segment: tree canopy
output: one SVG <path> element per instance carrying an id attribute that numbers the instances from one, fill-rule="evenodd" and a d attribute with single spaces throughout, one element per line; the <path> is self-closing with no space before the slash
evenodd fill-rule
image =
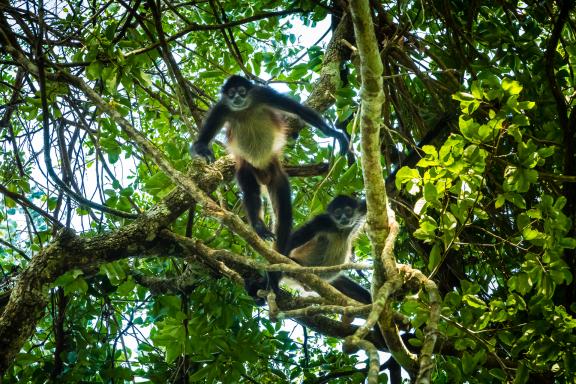
<path id="1" fill-rule="evenodd" d="M 126 0 L 112 1 L 0 1 L 0 383 L 89 382 L 356 383 L 371 382 L 565 383 L 576 379 L 576 233 L 576 50 L 574 1 L 446 0 L 381 2 L 376 0 L 217 1 Z M 295 226 L 320 213 L 336 194 L 365 197 L 369 211 L 364 231 L 354 244 L 355 264 L 342 266 L 348 276 L 372 291 L 373 305 L 362 305 L 277 252 L 246 225 L 239 190 L 234 180 L 234 162 L 219 135 L 213 146 L 217 160 L 210 165 L 188 153 L 209 108 L 217 101 L 221 84 L 232 74 L 240 74 L 259 84 L 267 84 L 314 108 L 350 137 L 356 160 L 352 165 L 336 153 L 334 142 L 294 118 L 287 118 L 290 139 L 282 160 L 291 182 Z M 288 290 L 266 296 L 266 305 L 260 307 L 245 290 L 245 282 L 261 279 L 267 270 L 288 271 L 316 296 Z"/>

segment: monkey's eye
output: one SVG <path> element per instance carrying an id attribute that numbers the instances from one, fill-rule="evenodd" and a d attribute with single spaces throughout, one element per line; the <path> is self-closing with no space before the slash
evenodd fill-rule
<path id="1" fill-rule="evenodd" d="M 342 211 L 340 208 L 336 208 L 338 209 L 335 209 L 333 213 L 335 215 L 333 216 L 339 217 L 341 215 Z"/>
<path id="2" fill-rule="evenodd" d="M 353 212 L 352 208 L 351 207 L 347 207 L 344 209 L 344 213 L 348 216 L 351 216 Z"/>
<path id="3" fill-rule="evenodd" d="M 237 92 L 240 96 L 244 97 L 247 93 L 247 91 L 245 87 L 238 87 Z"/>
<path id="4" fill-rule="evenodd" d="M 235 96 L 236 92 L 236 88 L 231 88 L 227 90 L 227 96 L 231 98 L 233 98 Z"/>

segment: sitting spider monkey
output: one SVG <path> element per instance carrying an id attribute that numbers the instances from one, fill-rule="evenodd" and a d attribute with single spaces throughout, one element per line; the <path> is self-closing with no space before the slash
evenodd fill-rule
<path id="1" fill-rule="evenodd" d="M 223 126 L 227 128 L 228 149 L 236 158 L 236 177 L 243 196 L 243 200 L 249 223 L 262 239 L 276 239 L 276 249 L 285 255 L 292 226 L 292 209 L 290 184 L 287 176 L 281 166 L 280 160 L 286 140 L 286 128 L 282 114 L 288 113 L 299 117 L 309 124 L 318 128 L 326 135 L 336 138 L 339 142 L 341 154 L 349 154 L 349 140 L 345 134 L 336 130 L 323 120 L 321 116 L 313 110 L 288 97 L 282 95 L 270 88 L 256 85 L 244 77 L 233 75 L 222 85 L 221 98 L 210 111 L 196 141 L 191 148 L 192 154 L 204 157 L 209 161 L 213 161 L 214 157 L 208 145 Z M 260 216 L 261 206 L 261 185 L 267 187 L 275 214 L 276 224 L 275 235 L 268 229 Z"/>
<path id="2" fill-rule="evenodd" d="M 295 261 L 304 266 L 334 266 L 349 262 L 352 254 L 352 243 L 365 220 L 367 202 L 343 195 L 338 195 L 327 205 L 326 212 L 316 216 L 296 230 L 291 236 L 288 243 L 288 256 Z M 318 275 L 326 280 L 343 293 L 356 300 L 365 304 L 372 303 L 370 292 L 340 272 L 328 272 Z M 270 285 L 273 290 L 277 292 L 282 274 L 277 272 L 269 274 Z"/>
<path id="3" fill-rule="evenodd" d="M 326 212 L 316 216 L 298 229 L 291 235 L 288 246 L 288 256 L 295 261 L 304 266 L 333 266 L 348 263 L 352 255 L 352 243 L 365 222 L 367 210 L 366 201 L 343 195 L 338 195 L 327 205 Z M 319 275 L 342 293 L 363 304 L 372 304 L 372 297 L 368 290 L 346 276 L 341 272 L 326 272 Z M 276 293 L 279 289 L 279 283 L 282 277 L 282 272 L 272 272 L 268 274 L 269 285 Z M 375 338 L 381 345 L 385 344 L 380 327 L 375 325 Z"/>

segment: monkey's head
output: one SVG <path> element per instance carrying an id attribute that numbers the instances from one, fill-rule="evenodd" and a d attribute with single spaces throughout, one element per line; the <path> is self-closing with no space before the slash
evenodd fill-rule
<path id="1" fill-rule="evenodd" d="M 351 229 L 361 224 L 367 212 L 366 203 L 364 200 L 360 200 L 344 195 L 339 195 L 331 201 L 326 210 L 334 222 L 339 228 L 344 229 L 348 228 Z"/>
<path id="2" fill-rule="evenodd" d="M 222 87 L 221 91 L 222 95 L 222 101 L 233 111 L 240 111 L 249 107 L 251 103 L 248 94 L 249 90 L 255 86 L 247 79 L 241 76 L 235 75 L 229 77 Z"/>

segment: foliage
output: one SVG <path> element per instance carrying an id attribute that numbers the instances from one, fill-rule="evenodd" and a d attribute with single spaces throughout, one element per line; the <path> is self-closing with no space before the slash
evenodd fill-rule
<path id="1" fill-rule="evenodd" d="M 572 284 L 573 276 L 568 265 L 563 259 L 564 250 L 576 248 L 575 239 L 568 236 L 572 223 L 562 211 L 567 199 L 562 195 L 556 200 L 545 192 L 528 203 L 524 197 L 539 177 L 535 168 L 543 166 L 546 160 L 554 154 L 554 147 L 536 144 L 532 138 L 526 139 L 529 120 L 525 113 L 536 105 L 532 101 L 518 101 L 522 88 L 518 83 L 507 78 L 500 80 L 493 75 L 471 83 L 472 94 L 461 92 L 454 96 L 462 110 L 459 121 L 461 135 L 452 134 L 438 151 L 432 146 L 424 146 L 425 156 L 416 164 L 419 169 L 403 168 L 397 174 L 396 184 L 417 197 L 415 212 L 420 215 L 418 228 L 413 236 L 432 245 L 426 269 L 434 274 L 445 258 L 458 254 L 466 263 L 478 260 L 497 265 L 490 273 L 477 279 L 485 279 L 485 284 L 462 282 L 461 286 L 445 295 L 444 314 L 461 313 L 457 324 L 448 320 L 443 333 L 458 338 L 454 348 L 464 352 L 461 362 L 447 360 L 448 369 L 469 376 L 499 346 L 508 349 L 510 358 L 536 370 L 544 370 L 552 364 L 557 371 L 571 372 L 575 369 L 569 357 L 576 353 L 572 347 L 574 318 L 567 313 L 564 305 L 556 305 L 553 299 L 557 287 Z M 491 217 L 502 213 L 514 221 L 514 232 L 506 239 L 499 239 L 493 235 L 499 231 Z M 487 259 L 493 254 L 481 250 L 478 245 L 460 241 L 478 230 L 474 235 L 490 234 L 481 246 L 499 249 L 494 260 Z M 507 375 L 501 368 L 482 371 L 483 381 L 492 376 L 503 380 Z M 424 314 L 425 303 L 407 305 L 408 313 L 417 310 Z M 498 181 L 497 194 L 491 193 L 487 176 Z M 497 166 L 499 154 L 510 153 L 506 163 Z M 475 267 L 463 271 L 468 274 L 477 273 Z M 478 331 L 490 336 L 485 338 L 477 337 Z M 522 324 L 517 323 L 519 318 L 524 319 Z"/>
<path id="2" fill-rule="evenodd" d="M 387 168 L 388 192 L 402 227 L 395 251 L 398 262 L 418 268 L 437 282 L 443 297 L 433 383 L 570 382 L 576 380 L 575 253 L 576 179 L 574 89 L 576 59 L 573 2 L 435 1 L 373 2 L 373 18 L 384 65 L 382 161 Z M 160 210 L 175 188 L 169 176 L 126 133 L 118 119 L 95 105 L 90 95 L 62 77 L 64 72 L 78 77 L 163 153 L 175 170 L 186 171 L 192 163 L 187 149 L 226 76 L 237 72 L 268 81 L 274 87 L 314 106 L 349 132 L 356 154 L 360 154 L 358 107 L 362 92 L 351 24 L 335 51 L 328 44 L 339 22 L 350 22 L 339 1 L 218 1 L 48 2 L 0 1 L 0 62 L 0 322 L 12 308 L 6 303 L 19 278 L 52 249 L 68 245 L 62 239 L 63 228 L 72 228 L 81 239 L 99 239 L 126 230 L 139 213 Z M 340 338 L 325 337 L 330 328 L 307 329 L 294 321 L 272 322 L 234 280 L 235 264 L 219 269 L 209 262 L 156 235 L 116 247 L 102 240 L 102 248 L 111 247 L 106 257 L 83 252 L 59 261 L 60 275 L 47 279 L 40 273 L 46 308 L 29 307 L 41 312 L 39 319 L 22 312 L 22 324 L 33 324 L 33 335 L 24 338 L 12 365 L 0 375 L 0 382 L 164 382 L 359 383 L 365 379 L 365 355 L 343 353 Z M 284 161 L 292 165 L 330 163 L 329 172 L 291 178 L 296 225 L 323 210 L 332 195 L 361 193 L 364 188 L 360 161 L 347 167 L 345 159 L 335 156 L 333 143 L 307 127 L 288 143 Z M 161 227 L 202 242 L 213 249 L 225 249 L 262 262 L 260 255 L 197 204 L 189 204 Z M 428 296 L 416 290 L 394 300 L 394 307 L 411 321 L 407 344 L 418 354 L 430 315 Z M 238 189 L 224 171 L 224 180 L 211 196 L 223 206 L 243 216 Z M 370 241 L 362 235 L 354 245 L 357 261 L 372 260 Z M 398 382 L 399 369 L 388 364 L 380 381 Z M 371 277 L 351 273 L 352 278 L 367 286 Z M 225 147 L 215 143 L 216 158 L 225 156 Z M 33 68 L 43 68 L 47 76 L 43 84 Z M 48 154 L 59 181 L 49 174 Z M 19 51 L 31 66 L 25 66 L 14 50 Z M 40 43 L 45 63 L 37 56 Z M 61 185 L 86 199 L 78 199 Z"/>

